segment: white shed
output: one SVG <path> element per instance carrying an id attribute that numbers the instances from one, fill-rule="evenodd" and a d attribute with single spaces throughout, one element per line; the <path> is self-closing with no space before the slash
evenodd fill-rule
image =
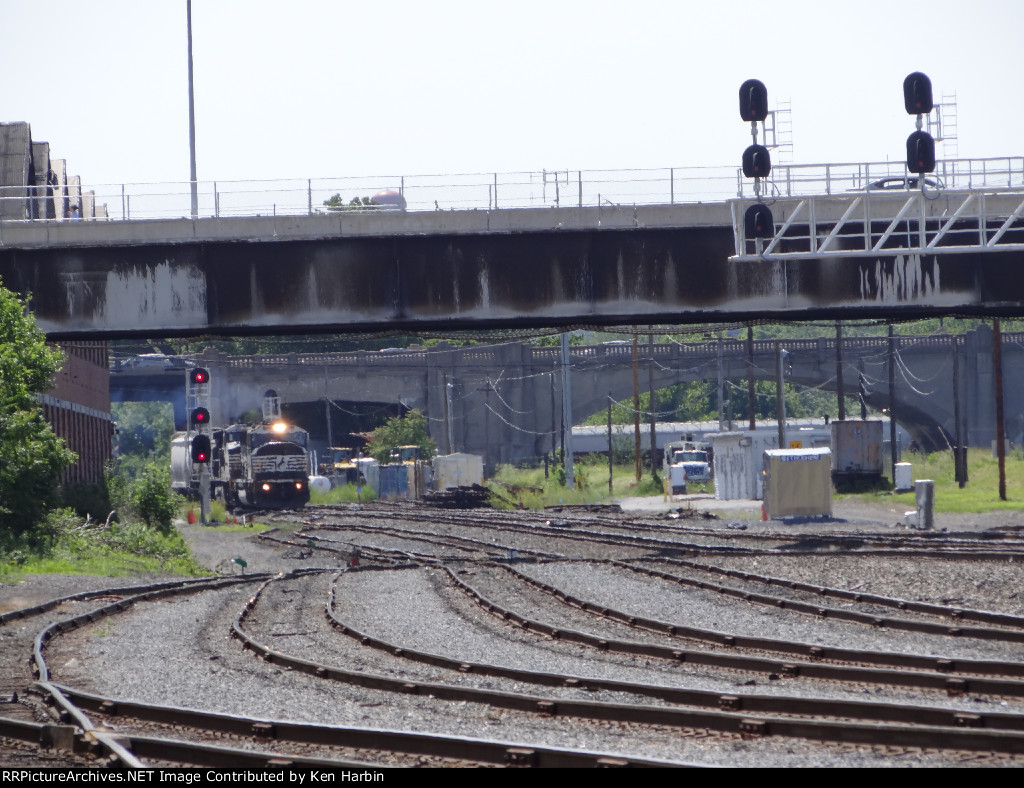
<path id="1" fill-rule="evenodd" d="M 706 436 L 712 442 L 715 492 L 715 498 L 719 500 L 759 500 L 763 498 L 762 487 L 763 452 L 767 449 L 776 448 L 778 444 L 777 433 L 764 431 L 747 431 L 710 434 Z"/>

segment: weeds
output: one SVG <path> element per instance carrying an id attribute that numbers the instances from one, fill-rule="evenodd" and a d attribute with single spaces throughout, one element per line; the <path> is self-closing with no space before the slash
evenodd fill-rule
<path id="1" fill-rule="evenodd" d="M 954 464 L 951 452 L 939 452 L 928 455 L 912 455 L 907 458 L 911 463 L 913 479 L 935 481 L 935 512 L 966 513 L 1024 510 L 1024 456 L 1019 452 L 1011 452 L 1006 459 L 1007 501 L 1000 501 L 998 494 L 998 462 L 988 451 L 981 449 L 968 449 L 969 481 L 962 490 L 954 479 Z M 881 494 L 905 505 L 908 510 L 914 508 L 916 501 L 915 492 L 893 493 L 890 479 L 883 479 L 880 488 L 872 492 L 855 495 L 838 495 L 839 499 L 858 498 L 864 500 L 876 500 Z"/>
<path id="2" fill-rule="evenodd" d="M 663 493 L 662 479 L 657 475 L 643 477 L 639 483 L 635 479 L 635 467 L 623 465 L 614 466 L 612 490 L 609 494 L 607 460 L 599 455 L 592 455 L 598 458 L 597 463 L 579 462 L 575 468 L 576 488 L 566 488 L 564 468 L 554 465 L 546 479 L 543 468 L 518 468 L 508 465 L 499 466 L 496 475 L 487 482 L 487 487 L 493 491 L 492 502 L 497 508 L 513 508 L 541 509 L 547 506 L 589 504 L 625 497 L 658 495 Z"/>
<path id="3" fill-rule="evenodd" d="M 376 500 L 377 496 L 375 491 L 367 485 L 361 485 L 361 492 L 357 492 L 357 486 L 351 482 L 342 486 L 336 487 L 327 492 L 323 493 L 310 489 L 310 502 L 314 504 L 333 504 L 366 502 Z"/>

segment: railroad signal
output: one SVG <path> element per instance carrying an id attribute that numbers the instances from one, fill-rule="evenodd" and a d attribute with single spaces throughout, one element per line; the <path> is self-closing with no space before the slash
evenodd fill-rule
<path id="1" fill-rule="evenodd" d="M 210 414 L 208 409 L 204 407 L 197 407 L 190 412 L 190 423 L 192 427 L 201 427 L 208 426 L 210 422 Z"/>
<path id="2" fill-rule="evenodd" d="M 903 88 L 906 112 L 911 115 L 920 115 L 930 113 L 934 107 L 931 81 L 928 76 L 920 72 L 913 72 L 906 77 L 903 84 Z"/>
<path id="3" fill-rule="evenodd" d="M 209 436 L 204 434 L 194 435 L 191 441 L 190 448 L 191 459 L 195 463 L 206 463 L 210 462 L 211 450 L 211 444 Z"/>
<path id="4" fill-rule="evenodd" d="M 763 122 L 768 116 L 768 102 L 766 85 L 758 79 L 748 79 L 741 85 L 739 93 L 740 112 L 742 120 L 756 122 Z"/>
<path id="5" fill-rule="evenodd" d="M 199 385 L 208 384 L 210 380 L 210 376 L 208 370 L 204 368 L 196 367 L 191 370 L 190 375 L 190 382 L 194 385 Z"/>
<path id="6" fill-rule="evenodd" d="M 772 213 L 768 207 L 762 203 L 758 203 L 749 206 L 746 210 L 744 216 L 744 229 L 746 238 L 771 238 L 774 234 L 774 221 Z"/>
<path id="7" fill-rule="evenodd" d="M 745 177 L 755 178 L 766 177 L 770 174 L 771 166 L 770 154 L 766 146 L 755 144 L 750 146 L 744 151 L 742 159 L 742 169 Z"/>
<path id="8" fill-rule="evenodd" d="M 919 130 L 912 133 L 907 140 L 907 157 L 906 162 L 908 171 L 916 174 L 929 173 L 935 171 L 935 143 L 931 135 L 926 132 Z"/>

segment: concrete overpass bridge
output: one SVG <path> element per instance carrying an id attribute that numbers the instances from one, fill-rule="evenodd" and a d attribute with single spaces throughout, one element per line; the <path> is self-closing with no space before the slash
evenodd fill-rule
<path id="1" fill-rule="evenodd" d="M 255 216 L 222 216 L 218 194 L 214 216 L 104 221 L 25 220 L 0 222 L 0 276 L 7 287 L 28 295 L 40 326 L 54 339 L 299 333 L 380 330 L 416 331 L 513 326 L 620 325 L 762 319 L 911 318 L 946 314 L 1015 315 L 1024 313 L 1024 159 L 945 162 L 923 190 L 890 163 L 776 168 L 767 187 L 774 217 L 768 238 L 748 238 L 743 212 L 754 202 L 749 181 L 731 176 L 732 199 L 698 203 L 706 174 L 646 175 L 650 191 L 623 200 L 601 191 L 602 176 L 556 177 L 544 206 L 506 209 L 506 184 L 481 178 L 489 196 L 477 208 L 453 210 L 315 210 L 312 188 L 301 211 Z M 680 203 L 674 186 L 685 180 L 699 186 Z"/>
<path id="2" fill-rule="evenodd" d="M 559 349 L 518 343 L 484 347 L 452 347 L 444 343 L 428 350 L 241 357 L 230 357 L 209 349 L 194 362 L 211 370 L 213 423 L 227 423 L 259 405 L 264 391 L 272 387 L 292 407 L 302 407 L 300 420 L 318 442 L 328 443 L 327 413 L 332 415 L 334 435 L 343 431 L 339 415 L 357 403 L 371 403 L 380 408 L 419 408 L 427 415 L 430 432 L 443 451 L 464 451 L 486 455 L 488 464 L 535 459 L 558 443 L 562 422 L 562 374 Z M 959 362 L 964 440 L 973 446 L 988 446 L 994 438 L 994 384 L 991 331 L 986 326 L 962 336 L 896 337 L 896 419 L 927 450 L 942 449 L 954 442 L 953 353 Z M 744 381 L 747 374 L 746 343 L 739 339 L 687 344 L 639 345 L 640 385 L 645 391 L 649 370 L 656 389 L 690 381 L 717 379 L 719 367 L 725 380 Z M 633 385 L 631 344 L 571 347 L 572 415 L 575 423 L 606 408 L 609 400 L 631 401 Z M 876 412 L 889 407 L 886 339 L 843 337 L 844 391 L 856 395 L 861 373 L 867 382 L 869 407 Z M 835 391 L 836 351 L 834 338 L 783 341 L 787 353 L 786 381 L 803 386 Z M 158 371 L 125 369 L 111 374 L 111 400 L 150 399 L 174 401 L 178 426 L 185 422 L 183 370 Z M 1024 335 L 1003 335 L 1004 388 L 1009 436 L 1017 439 L 1024 426 Z M 775 381 L 778 341 L 754 342 L 754 371 L 756 379 Z"/>

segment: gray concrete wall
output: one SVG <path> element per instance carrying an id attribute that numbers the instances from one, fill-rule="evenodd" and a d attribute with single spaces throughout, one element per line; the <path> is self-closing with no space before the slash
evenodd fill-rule
<path id="1" fill-rule="evenodd" d="M 260 407 L 264 390 L 272 388 L 289 404 L 335 401 L 393 403 L 422 410 L 440 450 L 484 455 L 490 469 L 495 463 L 535 459 L 558 444 L 562 423 L 562 376 L 558 348 L 514 343 L 488 347 L 450 347 L 444 344 L 428 351 L 391 353 L 360 352 L 329 355 L 286 354 L 278 357 L 230 358 L 209 349 L 197 362 L 211 370 L 213 423 L 226 425 L 248 410 Z M 952 381 L 953 337 L 903 337 L 898 340 L 896 419 L 926 451 L 941 449 L 954 440 Z M 607 406 L 608 399 L 629 400 L 633 389 L 631 345 L 582 346 L 572 348 L 573 420 L 576 424 Z M 984 326 L 958 340 L 965 443 L 987 447 L 995 435 L 991 330 Z M 747 376 L 745 342 L 728 340 L 717 343 L 655 345 L 653 377 L 655 388 L 717 377 L 720 357 L 725 379 L 742 380 Z M 873 413 L 889 408 L 886 339 L 844 339 L 844 387 L 848 395 L 857 395 L 859 369 L 868 380 L 868 403 Z M 835 390 L 835 342 L 831 338 L 782 342 L 787 351 L 786 381 L 804 386 Z M 1007 435 L 1018 442 L 1024 429 L 1024 335 L 1004 335 L 1003 348 Z M 775 381 L 776 342 L 755 342 L 755 378 Z M 650 359 L 646 343 L 640 343 L 640 388 L 646 391 Z M 453 385 L 452 410 L 446 413 L 445 386 Z M 858 406 L 848 398 L 848 416 L 860 415 Z M 142 390 L 154 391 L 159 387 L 151 383 Z M 448 444 L 449 421 L 454 445 Z"/>

